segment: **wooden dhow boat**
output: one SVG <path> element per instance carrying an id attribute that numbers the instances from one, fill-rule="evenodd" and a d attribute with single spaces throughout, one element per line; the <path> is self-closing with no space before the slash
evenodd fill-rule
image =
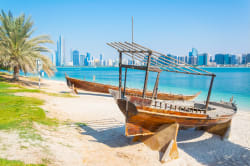
<path id="1" fill-rule="evenodd" d="M 232 99 L 228 102 L 211 102 L 210 97 L 215 74 L 206 71 L 196 67 L 180 62 L 166 55 L 157 52 L 142 46 L 136 43 L 127 43 L 116 42 L 112 43 L 108 43 L 108 45 L 118 50 L 119 54 L 119 89 L 117 90 L 110 89 L 110 93 L 114 98 L 120 110 L 125 117 L 125 136 L 134 136 L 134 141 L 141 140 L 152 149 L 160 152 L 161 161 L 163 162 L 178 158 L 178 152 L 176 140 L 179 127 L 180 129 L 193 128 L 203 130 L 221 136 L 221 138 L 228 138 L 232 119 L 237 111 L 237 108 Z M 205 76 L 212 76 L 206 102 L 201 102 L 177 100 L 160 100 L 154 95 L 157 95 L 157 88 L 154 88 L 151 98 L 146 98 L 147 91 L 148 71 L 157 71 L 158 73 L 156 84 L 157 85 L 159 73 L 162 71 Z M 145 75 L 144 88 L 141 96 L 126 95 L 126 86 L 127 68 L 142 69 L 146 71 Z M 145 64 L 145 66 L 125 65 L 122 64 L 122 55 L 125 54 Z M 124 86 L 122 89 L 122 68 L 126 68 L 125 73 Z M 155 69 L 161 69 L 161 71 Z"/>
<path id="2" fill-rule="evenodd" d="M 105 93 L 109 93 L 109 89 L 116 90 L 120 89 L 118 88 L 120 87 L 98 83 L 82 80 L 69 77 L 65 74 L 66 81 L 69 88 L 73 89 L 75 90 L 73 91 L 77 93 L 77 89 L 81 89 L 82 90 L 96 92 Z M 192 100 L 198 96 L 201 92 L 199 92 L 193 95 L 183 95 L 164 93 L 159 93 L 157 94 L 157 98 L 163 100 L 186 100 L 188 101 Z M 126 89 L 125 95 L 140 96 L 142 96 L 142 91 L 138 89 Z M 153 94 L 152 92 L 148 92 L 144 95 L 148 98 L 150 98 Z"/>

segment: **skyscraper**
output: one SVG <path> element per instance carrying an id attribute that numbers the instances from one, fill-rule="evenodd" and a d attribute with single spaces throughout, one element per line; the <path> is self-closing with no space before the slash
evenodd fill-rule
<path id="1" fill-rule="evenodd" d="M 234 64 L 233 65 L 237 64 L 237 56 L 235 55 L 231 55 L 230 58 L 230 64 Z"/>
<path id="2" fill-rule="evenodd" d="M 192 52 L 189 52 L 189 58 L 188 63 L 193 65 L 197 64 L 197 62 L 198 50 L 194 48 L 192 48 Z"/>
<path id="3" fill-rule="evenodd" d="M 84 55 L 80 55 L 80 66 L 84 66 L 85 55 L 84 57 Z"/>
<path id="4" fill-rule="evenodd" d="M 91 56 L 90 53 L 87 52 L 84 62 L 85 67 L 86 66 L 89 66 L 90 64 L 90 60 Z"/>
<path id="5" fill-rule="evenodd" d="M 250 54 L 247 54 L 246 57 L 246 64 L 250 63 Z"/>
<path id="6" fill-rule="evenodd" d="M 79 51 L 78 50 L 74 50 L 73 53 L 73 66 L 79 66 Z"/>
<path id="7" fill-rule="evenodd" d="M 60 36 L 58 41 L 57 42 L 56 60 L 56 66 L 61 66 L 65 64 L 65 51 L 64 40 L 62 36 Z"/>
<path id="8" fill-rule="evenodd" d="M 104 55 L 100 54 L 100 66 L 104 65 L 103 64 L 103 56 Z"/>
<path id="9" fill-rule="evenodd" d="M 246 60 L 247 54 L 242 54 L 242 59 L 241 64 L 246 64 Z"/>
<path id="10" fill-rule="evenodd" d="M 215 56 L 215 60 L 216 64 L 224 64 L 224 54 L 216 54 Z"/>
<path id="11" fill-rule="evenodd" d="M 230 64 L 230 55 L 229 54 L 225 54 L 224 57 L 224 64 Z"/>
<path id="12" fill-rule="evenodd" d="M 204 54 L 198 54 L 197 63 L 197 65 L 207 65 L 208 63 L 208 54 L 206 53 L 202 53 Z"/>
<path id="13" fill-rule="evenodd" d="M 52 58 L 51 57 L 52 61 L 52 63 L 55 67 L 56 65 L 56 52 L 52 52 L 51 56 Z"/>

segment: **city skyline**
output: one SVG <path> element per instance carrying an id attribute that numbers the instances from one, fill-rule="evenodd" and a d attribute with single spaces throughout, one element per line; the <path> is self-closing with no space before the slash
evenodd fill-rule
<path id="1" fill-rule="evenodd" d="M 64 39 L 62 35 L 60 35 L 57 44 L 57 50 L 53 51 L 50 57 L 54 65 L 59 66 L 118 66 L 118 58 L 112 59 L 103 57 L 102 53 L 99 54 L 99 59 L 92 55 L 86 49 L 86 53 L 80 52 L 79 49 L 70 49 L 70 53 L 66 55 L 64 48 L 65 48 Z M 248 65 L 250 62 L 250 53 L 239 55 L 228 53 L 227 54 L 219 53 L 212 55 L 205 52 L 201 53 L 196 48 L 192 48 L 188 53 L 188 55 L 182 56 L 178 56 L 171 54 L 166 54 L 168 57 L 176 59 L 178 64 L 184 63 L 192 65 L 204 66 L 227 65 Z M 158 58 L 152 60 L 157 63 L 164 63 L 165 58 L 162 57 Z M 126 57 L 124 63 L 125 64 L 132 64 L 133 59 Z M 139 65 L 143 65 L 143 63 L 135 62 Z"/>
<path id="2" fill-rule="evenodd" d="M 1 1 L 1 8 L 6 11 L 11 10 L 15 14 L 25 13 L 27 15 L 31 15 L 35 22 L 35 27 L 37 27 L 37 34 L 49 34 L 54 41 L 58 40 L 58 35 L 63 34 L 66 46 L 65 51 L 67 53 L 73 48 L 78 48 L 82 51 L 87 50 L 94 55 L 101 53 L 110 58 L 115 58 L 116 52 L 108 47 L 105 43 L 113 41 L 131 41 L 131 16 L 134 16 L 134 41 L 166 54 L 170 53 L 175 55 L 182 56 L 186 55 L 190 48 L 196 48 L 202 52 L 208 52 L 209 54 L 224 53 L 240 54 L 250 52 L 250 18 L 250 5 L 248 0 L 240 0 L 236 1 L 230 0 L 220 0 L 200 1 L 194 0 L 186 1 L 182 0 L 172 1 L 145 1 L 143 4 L 139 1 L 132 2 L 128 1 L 124 2 L 106 1 L 79 1 L 75 0 L 71 2 L 65 1 L 35 1 L 27 0 L 25 2 L 11 0 L 13 1 Z M 56 44 L 50 48 L 56 49 Z"/>

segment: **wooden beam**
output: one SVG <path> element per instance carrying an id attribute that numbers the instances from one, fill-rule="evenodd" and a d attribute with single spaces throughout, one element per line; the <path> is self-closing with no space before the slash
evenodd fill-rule
<path id="1" fill-rule="evenodd" d="M 207 71 L 193 66 L 185 63 L 181 61 L 182 63 L 183 64 L 187 66 L 192 67 L 199 70 L 204 72 L 210 75 L 214 74 L 212 73 Z M 134 44 L 140 47 L 140 49 L 150 49 L 148 48 L 147 48 L 138 44 L 133 42 L 133 44 Z M 154 53 L 156 53 L 162 55 L 166 57 L 166 55 L 163 54 L 156 51 L 151 51 Z M 175 61 L 179 61 L 169 56 L 167 56 L 169 58 Z M 125 43 L 127 43 L 126 41 Z"/>
<path id="2" fill-rule="evenodd" d="M 142 70 L 146 71 L 147 69 L 147 66 L 142 66 L 130 65 L 126 65 L 122 64 L 121 66 L 125 68 L 129 68 L 134 69 Z M 149 67 L 149 69 L 148 70 L 154 72 L 161 72 L 162 70 L 156 67 Z"/>
<path id="3" fill-rule="evenodd" d="M 158 72 L 156 80 L 154 87 L 154 89 L 152 95 L 152 100 L 153 98 L 156 99 L 157 98 L 157 94 L 159 81 L 160 72 Z"/>
<path id="4" fill-rule="evenodd" d="M 122 52 L 119 52 L 119 98 L 123 97 L 121 95 L 122 81 Z"/>
<path id="5" fill-rule="evenodd" d="M 209 89 L 206 102 L 206 106 L 205 108 L 207 111 L 208 107 L 208 106 L 210 98 L 212 88 L 215 75 L 212 75 L 212 76 Z"/>
<path id="6" fill-rule="evenodd" d="M 151 57 L 152 52 L 151 52 L 148 54 L 147 65 L 146 71 L 144 84 L 143 93 L 142 97 L 145 98 L 145 96 L 147 89 L 147 85 L 148 79 L 149 69 L 150 65 Z"/>
<path id="7" fill-rule="evenodd" d="M 126 86 L 127 72 L 127 68 L 125 68 L 125 77 L 124 84 L 123 97 L 125 96 L 126 90 Z"/>

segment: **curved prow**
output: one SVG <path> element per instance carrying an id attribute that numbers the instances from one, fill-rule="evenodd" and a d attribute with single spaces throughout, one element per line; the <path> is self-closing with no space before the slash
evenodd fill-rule
<path id="1" fill-rule="evenodd" d="M 123 99 L 117 99 L 117 104 L 119 108 L 126 118 L 126 119 L 132 116 L 135 116 L 138 112 L 136 107 L 135 104 L 134 104 L 131 102 L 127 100 Z"/>
<path id="2" fill-rule="evenodd" d="M 201 91 L 197 92 L 199 93 L 194 94 L 194 98 L 195 98 L 201 94 Z"/>
<path id="3" fill-rule="evenodd" d="M 109 93 L 112 95 L 115 100 L 119 99 L 119 91 L 114 90 L 110 89 L 109 88 Z"/>
<path id="4" fill-rule="evenodd" d="M 66 82 L 68 87 L 71 88 L 72 86 L 72 84 L 67 74 L 65 73 Z"/>

